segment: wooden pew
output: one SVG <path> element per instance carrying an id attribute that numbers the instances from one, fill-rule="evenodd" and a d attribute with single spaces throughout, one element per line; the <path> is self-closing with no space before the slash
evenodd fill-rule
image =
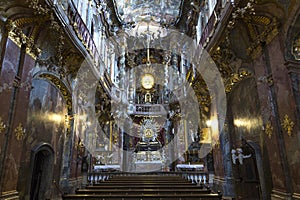
<path id="1" fill-rule="evenodd" d="M 140 188 L 136 189 L 90 189 L 82 189 L 76 190 L 76 194 L 103 194 L 107 195 L 116 194 L 126 194 L 124 195 L 132 194 L 130 195 L 137 194 L 171 194 L 173 195 L 186 193 L 189 194 L 210 194 L 211 192 L 210 190 L 204 189 L 192 188 L 194 189 L 177 189 L 175 190 L 171 188 L 163 188 L 155 189 Z"/>

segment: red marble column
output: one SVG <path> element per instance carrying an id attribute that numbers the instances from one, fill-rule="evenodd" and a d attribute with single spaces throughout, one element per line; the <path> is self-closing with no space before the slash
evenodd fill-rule
<path id="1" fill-rule="evenodd" d="M 294 130 L 295 130 L 292 136 L 294 141 L 293 142 L 295 146 L 292 146 L 295 150 L 291 152 L 291 155 L 287 157 L 290 159 L 290 164 L 291 176 L 296 178 L 292 178 L 293 195 L 293 199 L 300 199 L 300 174 L 299 169 L 300 147 L 299 143 L 300 139 L 300 126 L 299 128 L 300 122 L 300 70 L 300 63 L 298 62 L 287 62 L 286 64 L 292 83 L 292 87 L 294 91 L 293 95 L 296 103 L 297 103 L 296 108 L 298 105 L 298 109 L 295 122 Z M 297 143 L 298 140 L 298 145 Z"/>
<path id="2" fill-rule="evenodd" d="M 19 174 L 20 162 L 22 152 L 21 151 L 25 135 L 17 135 L 16 129 L 20 124 L 24 130 L 26 130 L 27 112 L 30 91 L 27 86 L 23 84 L 28 80 L 28 75 L 30 70 L 34 65 L 34 59 L 25 53 L 25 48 L 22 50 L 9 39 L 7 41 L 6 50 L 4 55 L 1 81 L 13 86 L 7 91 L 1 93 L 1 114 L 4 112 L 6 116 L 4 120 L 7 121 L 7 128 L 5 136 L 1 141 L 1 147 L 3 148 L 1 151 L 2 172 L 1 177 L 1 193 L 3 194 L 16 193 Z"/>
<path id="3" fill-rule="evenodd" d="M 289 169 L 288 169 L 290 174 L 292 183 L 291 184 L 292 192 L 297 191 L 299 194 L 300 190 L 300 162 L 299 158 L 300 150 L 300 143 L 297 137 L 296 130 L 300 130 L 296 123 L 296 104 L 295 99 L 293 95 L 290 76 L 289 77 L 288 71 L 285 65 L 284 54 L 283 48 L 280 42 L 281 42 L 277 36 L 269 46 L 270 64 L 272 71 L 273 78 L 276 97 L 277 102 L 278 106 L 278 111 L 280 118 L 282 133 L 286 150 L 287 162 Z M 287 131 L 282 124 L 284 120 L 286 114 L 294 124 L 293 130 L 290 136 Z"/>
<path id="4" fill-rule="evenodd" d="M 0 135 L 1 139 L 0 141 L 1 151 L 1 159 L 0 178 L 1 176 L 0 189 L 1 194 L 15 193 L 12 191 L 16 190 L 17 172 L 18 165 L 15 157 L 8 153 L 9 145 L 11 136 L 11 132 L 13 132 L 13 127 L 11 127 L 13 119 L 12 118 L 11 106 L 12 106 L 13 95 L 15 88 L 14 89 L 13 84 L 18 69 L 20 53 L 20 48 L 8 39 L 5 45 L 5 52 L 3 52 L 3 58 L 1 76 L 1 86 L 3 87 L 3 91 L 0 94 L 1 101 L 0 102 L 0 112 L 4 122 L 6 125 L 6 130 Z M 11 168 L 9 172 L 6 173 L 6 169 L 8 166 Z M 12 177 L 8 184 L 7 176 Z"/>
<path id="5" fill-rule="evenodd" d="M 294 139 L 296 134 L 294 133 L 290 137 L 281 125 L 285 115 L 288 115 L 291 120 L 295 122 L 295 112 L 296 114 L 295 102 L 292 93 L 288 72 L 284 63 L 284 57 L 282 48 L 280 42 L 280 38 L 276 37 L 269 45 L 263 47 L 263 54 L 254 61 L 253 63 L 255 71 L 259 96 L 261 107 L 262 116 L 265 127 L 268 122 L 271 122 L 272 128 L 271 135 L 269 136 L 265 134 L 264 139 L 268 150 L 270 166 L 272 173 L 273 188 L 272 193 L 272 198 L 276 199 L 276 197 L 282 197 L 286 198 L 291 197 L 292 190 L 291 177 L 291 163 L 293 155 L 299 148 L 299 141 Z M 299 174 L 293 174 L 297 176 L 292 179 L 299 177 Z"/>

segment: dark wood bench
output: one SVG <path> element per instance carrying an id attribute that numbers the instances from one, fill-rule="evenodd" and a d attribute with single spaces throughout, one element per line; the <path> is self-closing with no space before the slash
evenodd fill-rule
<path id="1" fill-rule="evenodd" d="M 121 186 L 126 185 L 124 186 L 133 185 L 155 185 L 159 186 L 166 185 L 194 185 L 193 183 L 189 182 L 156 182 L 152 181 L 152 182 L 145 181 L 145 182 L 140 181 L 138 182 L 128 182 L 130 183 L 124 182 L 107 182 L 97 183 L 93 185 L 96 186 L 107 186 L 114 185 Z"/>
<path id="2" fill-rule="evenodd" d="M 163 180 L 147 179 L 132 179 L 126 180 L 114 179 L 110 179 L 102 182 L 106 182 L 119 183 L 121 182 L 124 183 L 139 182 L 159 182 L 163 183 L 168 182 L 166 183 L 174 182 L 178 182 L 182 183 L 187 182 L 192 182 L 185 179 L 177 179 L 167 180 Z"/>
<path id="3" fill-rule="evenodd" d="M 109 189 L 122 188 L 126 189 L 135 188 L 135 189 L 140 188 L 145 188 L 150 189 L 150 188 L 154 189 L 161 188 L 169 188 L 178 189 L 182 188 L 183 189 L 187 189 L 195 187 L 201 189 L 201 187 L 194 184 L 194 185 L 161 185 L 157 185 L 151 184 L 153 185 L 104 185 L 90 186 L 86 186 L 86 189 Z"/>
<path id="4" fill-rule="evenodd" d="M 171 188 L 159 188 L 154 190 L 152 189 L 139 188 L 137 189 L 122 189 L 116 188 L 118 189 L 109 189 L 111 190 L 103 189 L 82 189 L 76 190 L 76 194 L 174 194 L 172 195 L 181 194 L 210 194 L 211 192 L 211 190 L 205 189 L 200 189 L 196 188 L 190 189 L 177 189 L 175 190 Z"/>

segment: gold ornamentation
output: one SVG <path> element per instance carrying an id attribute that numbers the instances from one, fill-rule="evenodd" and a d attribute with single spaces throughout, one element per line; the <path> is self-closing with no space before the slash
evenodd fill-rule
<path id="1" fill-rule="evenodd" d="M 5 125 L 2 119 L 2 117 L 0 117 L 0 132 L 1 134 L 4 130 L 5 132 L 6 127 L 6 123 Z"/>
<path id="2" fill-rule="evenodd" d="M 267 44 L 269 44 L 278 34 L 279 33 L 278 28 L 278 23 L 276 19 L 272 19 L 274 20 L 270 23 L 269 24 L 262 33 L 255 38 L 253 38 L 253 42 L 254 41 L 247 49 L 247 53 L 254 59 L 262 53 L 262 51 L 261 42 L 263 41 Z"/>
<path id="3" fill-rule="evenodd" d="M 152 74 L 147 74 L 149 73 L 145 74 L 142 76 L 141 83 L 143 87 L 143 88 L 147 89 L 151 89 L 154 85 L 154 78 Z"/>
<path id="4" fill-rule="evenodd" d="M 271 121 L 268 121 L 265 128 L 265 132 L 268 136 L 270 139 L 273 133 L 274 128 L 273 127 L 271 123 Z"/>
<path id="5" fill-rule="evenodd" d="M 75 118 L 71 115 L 65 115 L 65 119 L 66 131 L 66 135 L 69 135 L 71 132 L 71 121 Z"/>
<path id="6" fill-rule="evenodd" d="M 52 74 L 40 74 L 39 77 L 42 78 L 49 80 L 52 83 L 59 89 L 66 102 L 67 110 L 68 108 L 68 113 L 71 113 L 72 111 L 72 96 L 70 90 L 64 82 L 64 81 Z"/>
<path id="7" fill-rule="evenodd" d="M 271 23 L 271 19 L 265 16 L 259 15 L 261 16 L 255 15 L 254 15 L 251 17 L 253 21 L 265 26 L 269 25 Z"/>
<path id="8" fill-rule="evenodd" d="M 291 120 L 287 114 L 284 116 L 284 118 L 281 124 L 284 130 L 287 132 L 288 136 L 291 136 L 293 131 L 294 124 L 293 120 L 292 122 Z"/>
<path id="9" fill-rule="evenodd" d="M 118 142 L 118 134 L 116 130 L 113 135 L 113 143 L 116 145 Z"/>
<path id="10" fill-rule="evenodd" d="M 298 37 L 293 43 L 292 49 L 292 53 L 295 59 L 296 60 L 300 60 L 300 37 Z"/>
<path id="11" fill-rule="evenodd" d="M 23 140 L 25 136 L 26 130 L 22 125 L 20 122 L 19 124 L 14 130 L 15 136 L 17 140 Z"/>
<path id="12" fill-rule="evenodd" d="M 227 93 L 231 92 L 234 86 L 238 83 L 247 78 L 252 76 L 252 72 L 248 71 L 250 70 L 244 69 L 243 70 L 239 70 L 241 71 L 237 73 L 234 73 L 226 80 L 225 85 L 225 90 Z"/>
<path id="13" fill-rule="evenodd" d="M 228 23 L 227 28 L 229 29 L 233 29 L 236 23 L 236 20 L 240 18 L 244 19 L 246 15 L 247 17 L 247 14 L 253 15 L 255 14 L 254 9 L 254 5 L 255 1 L 253 0 L 249 0 L 245 7 L 236 7 L 236 8 L 232 13 L 232 15 L 230 21 Z"/>
<path id="14" fill-rule="evenodd" d="M 21 28 L 17 26 L 15 22 L 9 19 L 6 26 L 9 31 L 9 37 L 17 46 L 21 47 L 22 45 L 26 45 L 26 53 L 30 55 L 31 57 L 35 59 L 40 55 L 41 51 L 42 50 L 37 47 L 36 47 L 34 43 L 34 39 L 32 38 L 27 37 L 23 32 Z"/>
<path id="15" fill-rule="evenodd" d="M 39 5 L 39 0 L 26 0 L 26 3 L 29 3 L 29 8 L 33 8 L 34 10 L 34 14 L 43 15 L 45 15 L 49 13 L 50 12 L 50 8 L 49 10 L 46 6 L 43 7 L 40 3 Z"/>
<path id="16" fill-rule="evenodd" d="M 84 145 L 80 139 L 76 144 L 75 142 L 75 149 L 79 151 L 82 151 L 82 148 L 84 148 Z"/>

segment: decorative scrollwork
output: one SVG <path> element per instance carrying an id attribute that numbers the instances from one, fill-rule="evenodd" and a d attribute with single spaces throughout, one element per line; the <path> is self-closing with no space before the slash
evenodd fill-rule
<path id="1" fill-rule="evenodd" d="M 50 9 L 45 6 L 41 6 L 43 5 L 39 4 L 39 0 L 26 0 L 26 3 L 29 3 L 29 8 L 35 9 L 34 10 L 34 14 L 43 15 L 47 15 L 50 11 Z"/>
<path id="2" fill-rule="evenodd" d="M 9 31 L 9 38 L 19 46 L 24 45 L 26 45 L 26 52 L 35 59 L 40 55 L 41 51 L 42 50 L 37 47 L 36 47 L 34 43 L 34 39 L 32 38 L 27 37 L 23 32 L 21 28 L 17 26 L 15 22 L 9 19 L 6 26 Z"/>

